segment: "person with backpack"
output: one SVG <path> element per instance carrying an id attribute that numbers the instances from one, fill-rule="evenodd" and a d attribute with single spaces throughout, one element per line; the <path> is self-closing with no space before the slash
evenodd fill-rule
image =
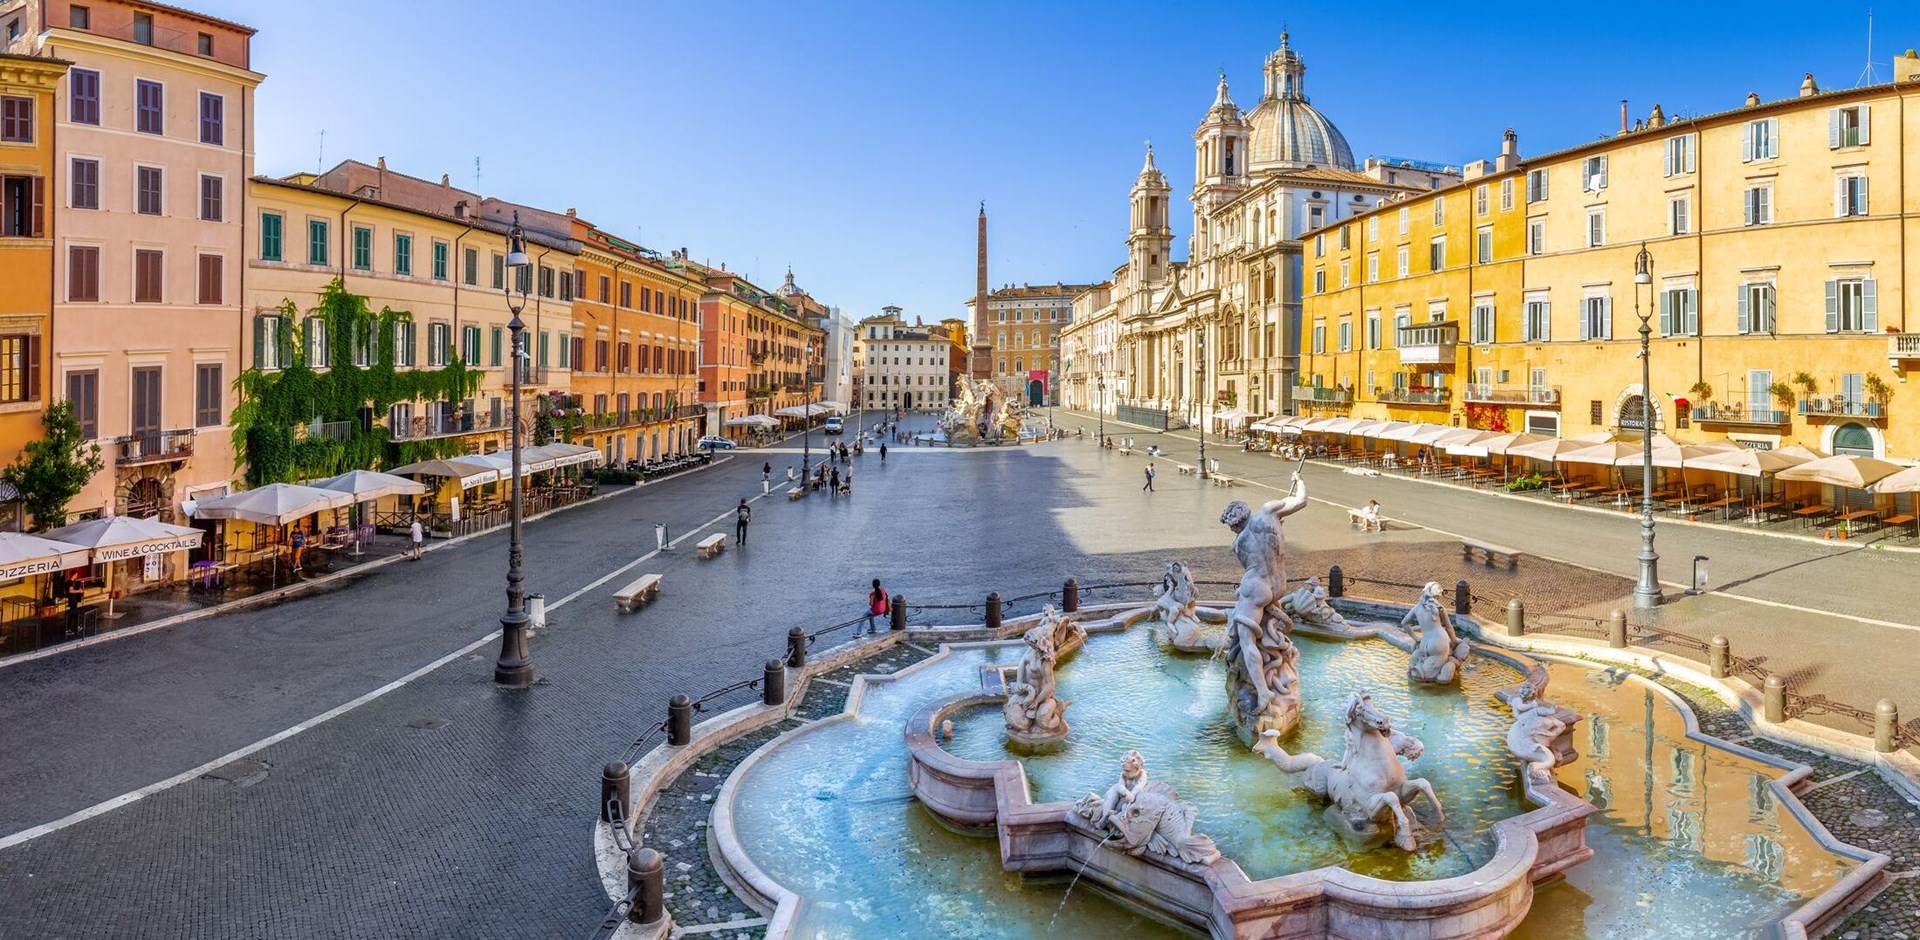
<path id="1" fill-rule="evenodd" d="M 741 498 L 736 510 L 736 543 L 741 546 L 747 545 L 747 532 L 751 517 L 751 510 L 745 498 Z"/>
<path id="2" fill-rule="evenodd" d="M 877 635 L 879 631 L 875 626 L 875 618 L 889 615 L 890 607 L 887 593 L 882 587 L 879 579 L 875 578 L 872 582 L 872 586 L 868 598 L 867 611 L 864 628 L 864 633 Z"/>
<path id="3" fill-rule="evenodd" d="M 1153 464 L 1150 461 L 1145 468 L 1145 483 L 1142 489 L 1144 491 L 1154 491 L 1153 485 L 1156 474 Z"/>

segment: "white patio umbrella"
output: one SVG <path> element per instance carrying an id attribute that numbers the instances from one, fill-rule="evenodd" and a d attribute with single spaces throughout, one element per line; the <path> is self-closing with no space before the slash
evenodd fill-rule
<path id="1" fill-rule="evenodd" d="M 1407 422 L 1389 420 L 1387 421 L 1379 422 L 1361 432 L 1365 437 L 1390 439 L 1387 435 L 1415 426 Z"/>
<path id="2" fill-rule="evenodd" d="M 490 454 L 470 455 L 460 458 L 461 461 L 490 467 L 497 471 L 500 479 L 510 478 L 512 471 L 511 451 L 500 451 Z M 555 464 L 554 458 L 532 454 L 529 449 L 522 449 L 521 476 L 525 477 L 537 472 L 552 469 Z"/>
<path id="3" fill-rule="evenodd" d="M 1868 488 L 1876 494 L 1920 493 L 1920 467 L 1908 467 L 1881 478 Z M 0 576 L 4 576 L 4 572 L 0 572 Z"/>
<path id="4" fill-rule="evenodd" d="M 1573 463 L 1597 465 L 1612 467 L 1627 462 L 1636 462 L 1642 457 L 1642 445 L 1637 442 L 1624 442 L 1616 441 L 1559 451 L 1553 458 L 1557 463 Z"/>
<path id="5" fill-rule="evenodd" d="M 1594 442 L 1563 438 L 1543 438 L 1532 442 L 1510 444 L 1502 452 L 1508 457 L 1521 457 L 1538 460 L 1553 461 L 1561 454 L 1593 447 Z"/>
<path id="6" fill-rule="evenodd" d="M 234 519 L 275 526 L 283 525 L 325 509 L 341 508 L 354 502 L 354 496 L 348 492 L 296 484 L 276 483 L 228 495 L 199 501 L 194 510 L 194 517 L 202 519 Z"/>
<path id="7" fill-rule="evenodd" d="M 1361 425 L 1363 421 L 1359 419 L 1347 418 L 1335 418 L 1319 430 L 1323 433 L 1334 434 L 1348 434 L 1353 433 L 1353 429 Z"/>
<path id="8" fill-rule="evenodd" d="M 462 490 L 498 481 L 502 472 L 495 466 L 463 457 L 438 459 L 418 462 L 392 469 L 389 473 L 399 476 L 424 476 L 458 480 Z"/>
<path id="9" fill-rule="evenodd" d="M 1432 445 L 1445 436 L 1461 429 L 1445 425 L 1431 424 L 1419 426 L 1404 439 L 1406 442 L 1417 445 Z"/>
<path id="10" fill-rule="evenodd" d="M 0 532 L 0 581 L 12 580 L 35 575 L 48 574 L 84 565 L 88 557 L 88 550 L 85 546 L 18 532 Z"/>
<path id="11" fill-rule="evenodd" d="M 1904 469 L 1901 465 L 1875 458 L 1851 455 L 1836 455 L 1807 462 L 1776 473 L 1776 480 L 1815 482 L 1853 489 L 1866 489 L 1878 481 Z"/>
<path id="12" fill-rule="evenodd" d="M 116 619 L 112 589 L 112 562 L 153 555 L 190 550 L 201 545 L 204 534 L 200 529 L 173 525 L 150 519 L 116 516 L 93 519 L 55 529 L 47 533 L 47 538 L 90 549 L 92 564 L 106 564 L 106 587 L 109 599 L 107 619 Z"/>
<path id="13" fill-rule="evenodd" d="M 1509 456 L 1513 448 L 1534 444 L 1554 439 L 1548 436 L 1521 432 L 1508 432 L 1478 441 L 1475 446 L 1484 447 L 1490 455 Z"/>
<path id="14" fill-rule="evenodd" d="M 806 417 L 808 413 L 804 406 L 788 406 L 774 411 L 773 414 L 780 417 L 801 418 Z"/>
<path id="15" fill-rule="evenodd" d="M 540 461 L 552 460 L 554 468 L 573 466 L 585 463 L 597 463 L 604 460 L 604 454 L 597 449 L 582 445 L 560 442 L 530 448 L 523 453 L 523 463 L 527 454 L 537 453 Z"/>
<path id="16" fill-rule="evenodd" d="M 1733 449 L 1685 457 L 1681 465 L 1685 468 L 1724 472 L 1757 478 L 1794 467 L 1816 458 L 1790 453 L 1785 450 L 1759 450 L 1737 446 Z"/>
<path id="17" fill-rule="evenodd" d="M 349 494 L 356 503 L 373 501 L 387 496 L 410 495 L 424 495 L 427 490 L 425 485 L 407 478 L 377 471 L 356 469 L 336 476 L 312 482 L 313 487 Z"/>

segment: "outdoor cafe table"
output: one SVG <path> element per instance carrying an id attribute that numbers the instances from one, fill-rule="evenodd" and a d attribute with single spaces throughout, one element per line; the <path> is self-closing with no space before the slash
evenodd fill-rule
<path id="1" fill-rule="evenodd" d="M 1730 516 L 1733 508 L 1739 505 L 1742 500 L 1737 496 L 1728 496 L 1698 507 L 1701 510 L 1710 510 L 1719 509 L 1724 510 L 1723 516 Z"/>
<path id="2" fill-rule="evenodd" d="M 1854 521 L 1871 521 L 1882 514 L 1883 510 L 1876 508 L 1868 508 L 1851 511 L 1840 515 L 1839 519 L 1849 524 L 1850 529 Z"/>
<path id="3" fill-rule="evenodd" d="M 1823 504 L 1813 504 L 1792 511 L 1792 516 L 1805 520 L 1808 527 L 1812 526 L 1815 518 L 1833 513 L 1833 507 Z"/>
<path id="4" fill-rule="evenodd" d="M 1750 513 L 1749 522 L 1757 522 L 1762 515 L 1771 518 L 1775 510 L 1780 509 L 1783 504 L 1775 499 L 1751 504 L 1748 508 Z"/>

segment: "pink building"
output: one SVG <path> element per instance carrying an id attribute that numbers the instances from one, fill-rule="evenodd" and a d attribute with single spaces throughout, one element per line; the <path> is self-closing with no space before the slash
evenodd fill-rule
<path id="1" fill-rule="evenodd" d="M 229 421 L 235 402 L 232 384 L 242 366 L 246 182 L 252 173 L 254 91 L 265 76 L 250 69 L 251 28 L 162 4 L 129 0 L 18 0 L 0 3 L 0 30 L 17 17 L 22 25 L 7 51 L 60 58 L 73 63 L 57 94 L 54 180 L 46 197 L 54 211 L 54 311 L 50 373 L 54 393 L 73 400 L 86 430 L 100 442 L 107 466 L 68 508 L 76 515 L 107 512 L 181 520 L 181 501 L 225 492 L 236 475 Z"/>

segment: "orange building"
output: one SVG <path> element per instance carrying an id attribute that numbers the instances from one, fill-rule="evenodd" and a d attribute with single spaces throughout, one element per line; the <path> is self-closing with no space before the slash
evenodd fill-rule
<path id="1" fill-rule="evenodd" d="M 585 411 L 585 427 L 576 442 L 601 449 L 611 464 L 691 452 L 700 434 L 699 375 L 699 302 L 706 289 L 704 276 L 690 272 L 676 255 L 670 259 L 599 229 L 570 212 L 573 239 L 581 245 L 574 281 L 572 344 L 574 367 L 571 390 Z"/>
<path id="2" fill-rule="evenodd" d="M 795 288 L 783 297 L 766 291 L 726 269 L 689 265 L 705 274 L 707 289 L 701 304 L 701 389 L 710 433 L 741 437 L 747 432 L 726 422 L 749 415 L 767 415 L 820 400 L 826 332 L 821 323 L 828 310 Z"/>
<path id="3" fill-rule="evenodd" d="M 55 92 L 70 64 L 61 60 L 0 53 L 0 464 L 12 463 L 27 443 L 41 435 L 40 414 L 49 400 L 46 360 L 52 331 L 53 220 L 48 198 L 54 165 Z M 11 492 L 0 495 L 0 529 L 18 528 L 25 521 L 7 507 Z"/>

